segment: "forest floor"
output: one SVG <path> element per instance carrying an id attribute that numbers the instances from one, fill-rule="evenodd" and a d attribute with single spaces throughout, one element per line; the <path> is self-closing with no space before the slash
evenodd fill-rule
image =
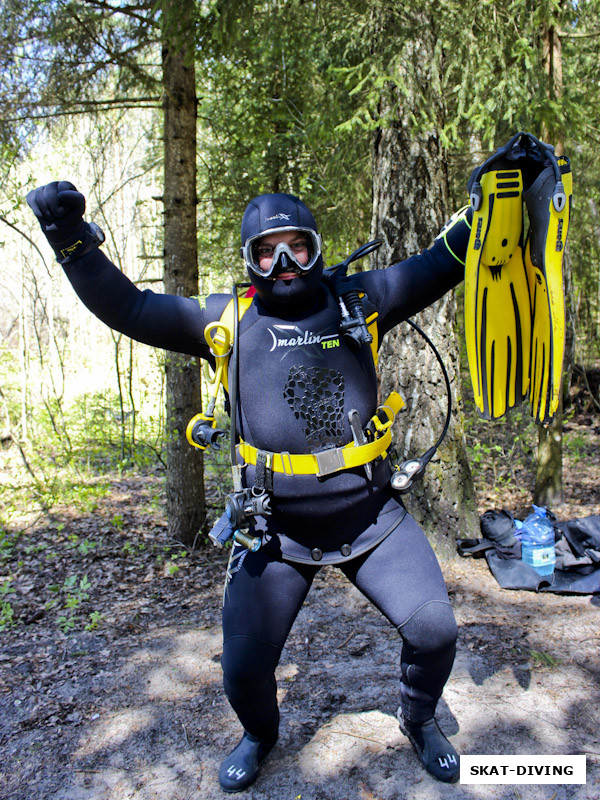
<path id="1" fill-rule="evenodd" d="M 0 634 L 0 799 L 10 800 L 221 800 L 216 774 L 221 759 L 235 744 L 241 732 L 221 689 L 220 605 L 226 556 L 210 547 L 188 552 L 167 539 L 158 475 L 125 475 L 111 480 L 111 491 L 88 511 L 57 507 L 24 532 L 6 538 L 0 561 L 4 582 L 0 602 L 5 628 Z M 457 660 L 438 712 L 442 727 L 462 754 L 587 754 L 587 785 L 441 785 L 424 773 L 397 723 L 399 646 L 396 633 L 335 569 L 322 570 L 290 636 L 278 673 L 282 718 L 281 737 L 255 784 L 242 796 L 250 800 L 423 800 L 478 798 L 500 800 L 597 800 L 600 796 L 600 674 L 598 596 L 566 596 L 499 589 L 483 558 L 449 561 L 443 566 L 460 629 Z M 561 521 L 600 513 L 600 417 L 577 413 L 568 424 L 571 445 L 565 454 L 565 503 L 552 509 Z M 517 513 L 526 511 L 531 475 L 515 474 L 504 481 L 493 463 L 480 467 L 480 510 L 505 507 Z"/>

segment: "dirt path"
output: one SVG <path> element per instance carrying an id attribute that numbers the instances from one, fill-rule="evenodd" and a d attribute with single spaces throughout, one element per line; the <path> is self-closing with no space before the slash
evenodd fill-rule
<path id="1" fill-rule="evenodd" d="M 216 778 L 220 758 L 238 741 L 239 727 L 221 692 L 220 597 L 225 561 L 215 550 L 187 555 L 169 543 L 155 501 L 157 482 L 147 479 L 122 479 L 99 507 L 87 515 L 67 512 L 42 521 L 27 537 L 18 537 L 3 558 L 15 591 L 9 595 L 18 623 L 0 635 L 0 799 L 5 800 L 223 800 Z M 500 590 L 482 560 L 447 564 L 445 572 L 460 628 L 458 657 L 440 708 L 440 721 L 459 751 L 466 754 L 587 754 L 588 781 L 582 786 L 443 786 L 424 774 L 397 724 L 399 648 L 397 634 L 333 568 L 320 573 L 291 635 L 278 672 L 282 713 L 281 738 L 256 784 L 242 796 L 250 800 L 431 800 L 442 798 L 497 800 L 597 800 L 600 796 L 600 665 L 597 597 L 567 597 Z M 557 511 L 562 518 L 600 513 L 594 502 L 595 475 L 585 499 L 574 497 Z M 571 475 L 573 485 L 581 486 L 584 478 Z"/>

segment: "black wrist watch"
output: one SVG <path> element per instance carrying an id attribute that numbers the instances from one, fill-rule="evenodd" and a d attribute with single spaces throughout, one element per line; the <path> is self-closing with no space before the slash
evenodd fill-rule
<path id="1" fill-rule="evenodd" d="M 85 222 L 84 229 L 81 237 L 71 242 L 54 246 L 58 261 L 62 265 L 70 263 L 103 244 L 106 238 L 104 233 L 100 227 L 94 222 Z"/>

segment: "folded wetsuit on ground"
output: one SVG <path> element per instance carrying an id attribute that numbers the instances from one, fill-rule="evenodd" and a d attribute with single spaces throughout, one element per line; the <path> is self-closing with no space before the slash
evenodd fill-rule
<path id="1" fill-rule="evenodd" d="M 458 541 L 458 551 L 461 556 L 485 556 L 490 569 L 501 588 L 522 590 L 545 591 L 562 594 L 591 594 L 600 593 L 600 514 L 564 522 L 554 522 L 557 537 L 556 546 L 556 567 L 552 575 L 542 576 L 522 561 L 515 545 L 510 541 L 509 512 L 490 511 L 482 515 L 482 533 L 488 533 L 479 539 L 463 539 Z M 490 519 L 497 523 L 490 527 Z"/>

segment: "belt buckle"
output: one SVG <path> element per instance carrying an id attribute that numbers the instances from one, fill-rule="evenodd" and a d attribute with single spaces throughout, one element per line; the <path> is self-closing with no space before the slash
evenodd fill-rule
<path id="1" fill-rule="evenodd" d="M 343 469 L 345 465 L 341 446 L 314 453 L 318 465 L 317 477 L 325 476 Z"/>

